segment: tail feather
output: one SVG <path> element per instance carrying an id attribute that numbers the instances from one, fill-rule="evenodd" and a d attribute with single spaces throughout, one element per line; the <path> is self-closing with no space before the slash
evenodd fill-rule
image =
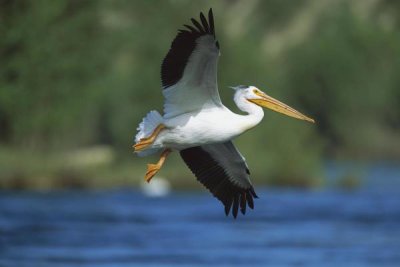
<path id="1" fill-rule="evenodd" d="M 144 117 L 142 121 L 137 128 L 138 132 L 135 137 L 135 143 L 137 143 L 141 139 L 150 136 L 153 132 L 157 126 L 163 122 L 163 119 L 159 112 L 152 110 L 154 111 L 151 111 Z M 149 147 L 149 148 L 142 151 L 136 153 L 140 156 L 145 156 L 156 153 L 161 149 L 159 148 L 155 148 Z"/>

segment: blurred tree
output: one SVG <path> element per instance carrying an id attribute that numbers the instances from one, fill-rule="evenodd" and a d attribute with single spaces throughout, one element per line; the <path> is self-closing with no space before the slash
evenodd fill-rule
<path id="1" fill-rule="evenodd" d="M 391 136 L 395 133 L 399 138 L 400 128 L 395 126 L 400 120 L 395 114 L 399 114 L 399 104 L 398 99 L 399 85 L 396 73 L 400 70 L 399 60 L 400 52 L 400 42 L 399 35 L 384 29 L 377 22 L 369 17 L 365 19 L 358 17 L 353 13 L 348 4 L 343 4 L 322 13 L 318 23 L 315 27 L 312 35 L 301 44 L 293 48 L 286 54 L 287 78 L 288 87 L 297 87 L 294 96 L 301 105 L 314 112 L 320 132 L 329 142 L 328 152 L 341 151 L 353 156 L 358 155 L 364 157 L 372 154 L 384 152 L 388 149 L 399 148 Z"/>
<path id="2" fill-rule="evenodd" d="M 99 16 L 98 5 L 96 1 L 1 1 L 1 12 L 2 38 L 0 39 L 1 59 L 0 100 L 2 124 L 7 125 L 2 130 L 2 142 L 7 137 L 11 137 L 9 141 L 15 144 L 43 147 L 62 144 L 81 144 L 83 140 L 90 137 L 91 125 L 86 125 L 91 118 L 91 111 L 96 94 L 95 88 L 101 83 L 102 76 L 108 72 L 109 68 L 107 53 L 106 33 L 102 30 L 98 20 Z"/>

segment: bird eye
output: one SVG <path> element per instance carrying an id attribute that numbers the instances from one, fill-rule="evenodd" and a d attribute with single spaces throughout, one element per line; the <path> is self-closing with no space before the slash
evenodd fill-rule
<path id="1" fill-rule="evenodd" d="M 253 89 L 253 93 L 257 94 L 258 92 L 258 90 L 257 89 Z"/>

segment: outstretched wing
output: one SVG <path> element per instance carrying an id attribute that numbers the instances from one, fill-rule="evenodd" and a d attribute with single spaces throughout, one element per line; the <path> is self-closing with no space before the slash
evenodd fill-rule
<path id="1" fill-rule="evenodd" d="M 180 151 L 180 155 L 197 178 L 212 194 L 222 202 L 225 207 L 225 212 L 227 216 L 232 208 L 232 215 L 236 218 L 239 208 L 244 215 L 246 211 L 246 204 L 253 210 L 254 206 L 253 197 L 257 198 L 249 178 L 249 170 L 244 158 L 230 140 L 229 142 L 193 147 Z"/>
<path id="2" fill-rule="evenodd" d="M 222 106 L 217 86 L 217 62 L 219 55 L 219 45 L 215 37 L 214 21 L 213 16 L 212 9 L 210 9 L 207 20 L 202 12 L 200 18 L 201 23 L 192 18 L 193 25 L 183 25 L 188 29 L 180 30 L 178 34 L 172 43 L 171 47 L 162 64 L 161 73 L 162 85 L 164 89 L 163 94 L 165 98 L 164 109 L 164 118 L 170 118 L 181 114 L 216 106 Z"/>

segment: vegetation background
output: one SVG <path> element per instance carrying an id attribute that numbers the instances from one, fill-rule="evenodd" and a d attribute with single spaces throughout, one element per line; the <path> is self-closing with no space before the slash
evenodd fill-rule
<path id="1" fill-rule="evenodd" d="M 160 64 L 179 28 L 189 20 L 212 7 L 215 15 L 217 36 L 221 46 L 221 55 L 219 63 L 219 88 L 224 102 L 233 110 L 232 93 L 228 86 L 241 84 L 254 85 L 315 119 L 317 123 L 313 125 L 266 111 L 265 119 L 258 127 L 238 138 L 235 142 L 247 159 L 257 184 L 283 185 L 312 187 L 327 185 L 323 166 L 329 160 L 370 162 L 375 161 L 400 161 L 400 2 L 385 0 L 348 0 L 190 1 L 176 0 L 162 1 L 92 0 L 0 0 L 0 188 L 24 189 L 95 188 L 134 186 L 142 182 L 147 162 L 156 161 L 156 157 L 141 159 L 133 155 L 131 146 L 138 124 L 148 111 L 155 109 L 162 111 L 162 98 L 160 84 Z M 168 161 L 160 175 L 167 177 L 175 187 L 199 186 L 176 152 Z M 350 178 L 345 184 L 358 183 Z"/>

